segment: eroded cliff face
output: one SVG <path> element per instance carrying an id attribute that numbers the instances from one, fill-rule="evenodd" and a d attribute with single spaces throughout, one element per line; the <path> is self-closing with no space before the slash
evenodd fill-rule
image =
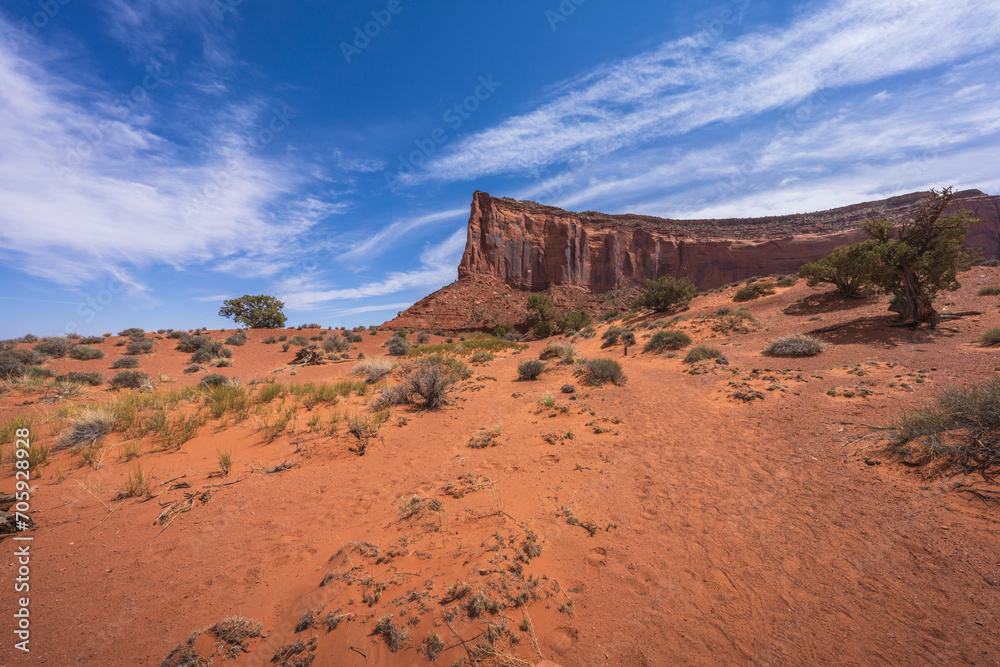
<path id="1" fill-rule="evenodd" d="M 459 270 L 459 280 L 473 276 L 489 276 L 514 289 L 538 291 L 557 285 L 575 286 L 599 293 L 639 284 L 664 275 L 687 276 L 703 290 L 760 275 L 797 273 L 802 265 L 828 255 L 834 248 L 866 238 L 860 226 L 867 218 L 886 216 L 908 219 L 920 205 L 925 194 L 917 193 L 810 214 L 744 219 L 678 221 L 644 216 L 569 212 L 531 202 L 521 202 L 476 191 L 473 200 L 466 248 Z M 1000 197 L 989 196 L 975 189 L 958 193 L 952 209 L 970 209 L 982 222 L 970 230 L 966 245 L 983 249 L 984 258 L 1000 258 Z"/>

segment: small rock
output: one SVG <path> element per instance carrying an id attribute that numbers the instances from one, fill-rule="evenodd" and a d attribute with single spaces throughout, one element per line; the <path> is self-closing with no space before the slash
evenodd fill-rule
<path id="1" fill-rule="evenodd" d="M 561 392 L 565 394 L 571 394 L 576 392 L 575 386 L 568 384 L 566 384 L 561 387 Z"/>

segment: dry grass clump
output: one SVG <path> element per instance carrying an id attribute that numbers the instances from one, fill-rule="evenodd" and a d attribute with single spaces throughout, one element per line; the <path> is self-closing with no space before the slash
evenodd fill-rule
<path id="1" fill-rule="evenodd" d="M 693 363 L 709 359 L 725 359 L 722 353 L 717 349 L 707 346 L 701 345 L 693 348 L 688 352 L 684 359 L 684 363 Z"/>
<path id="2" fill-rule="evenodd" d="M 151 474 L 145 471 L 137 461 L 125 483 L 117 495 L 116 500 L 121 500 L 129 498 L 143 496 L 148 497 L 152 495 L 151 486 Z"/>
<path id="3" fill-rule="evenodd" d="M 993 346 L 1000 345 L 1000 328 L 993 328 L 983 333 L 977 340 L 977 342 L 985 346 Z"/>
<path id="4" fill-rule="evenodd" d="M 382 638 L 393 653 L 397 652 L 403 647 L 404 643 L 408 636 L 408 632 L 405 628 L 401 628 L 392 622 L 392 615 L 387 615 L 380 618 L 375 625 L 371 634 Z"/>
<path id="5" fill-rule="evenodd" d="M 161 663 L 160 667 L 210 667 L 212 664 L 212 659 L 203 657 L 194 650 L 193 645 L 198 633 L 195 633 L 185 642 L 179 645 L 171 651 Z"/>
<path id="6" fill-rule="evenodd" d="M 980 296 L 995 296 L 1000 295 L 1000 286 L 985 286 L 980 289 L 977 294 Z"/>
<path id="7" fill-rule="evenodd" d="M 96 444 L 102 440 L 114 430 L 116 416 L 114 411 L 111 407 L 84 408 L 78 417 L 72 419 L 70 429 L 60 440 L 56 446 L 56 450 L 71 448 L 75 449 Z"/>
<path id="8" fill-rule="evenodd" d="M 404 377 L 402 383 L 411 396 L 417 396 L 421 398 L 423 407 L 431 410 L 441 408 L 445 403 L 446 397 L 456 383 L 471 376 L 471 372 L 464 363 L 453 357 L 436 354 L 422 359 L 412 364 Z"/>
<path id="9" fill-rule="evenodd" d="M 352 373 L 363 376 L 368 383 L 375 383 L 391 373 L 396 367 L 396 363 L 383 357 L 377 357 L 359 361 L 355 366 Z"/>
<path id="10" fill-rule="evenodd" d="M 572 346 L 554 343 L 547 345 L 539 355 L 540 360 L 558 359 L 560 364 L 572 364 L 576 362 L 578 358 L 577 352 Z"/>
<path id="11" fill-rule="evenodd" d="M 781 357 L 805 357 L 818 355 L 827 347 L 820 339 L 804 334 L 794 334 L 777 338 L 769 342 L 763 353 L 768 356 Z"/>
<path id="12" fill-rule="evenodd" d="M 951 388 L 941 392 L 933 403 L 923 408 L 906 412 L 898 421 L 895 428 L 895 439 L 891 446 L 897 453 L 908 455 L 915 453 L 924 462 L 940 458 L 969 471 L 980 471 L 984 477 L 995 478 L 1000 472 L 1000 379 L 992 379 L 981 385 Z"/>
<path id="13" fill-rule="evenodd" d="M 471 355 L 470 360 L 469 358 L 470 363 L 478 365 L 479 364 L 484 364 L 492 361 L 495 359 L 495 355 L 493 353 L 484 351 L 478 351 Z"/>
<path id="14" fill-rule="evenodd" d="M 691 342 L 691 338 L 684 332 L 672 330 L 662 330 L 653 334 L 649 341 L 645 345 L 642 351 L 659 353 L 668 350 L 678 350 L 688 346 Z"/>
<path id="15" fill-rule="evenodd" d="M 256 620 L 239 616 L 234 616 L 225 619 L 212 626 L 209 631 L 225 644 L 231 657 L 236 658 L 249 640 L 260 637 L 264 626 Z"/>

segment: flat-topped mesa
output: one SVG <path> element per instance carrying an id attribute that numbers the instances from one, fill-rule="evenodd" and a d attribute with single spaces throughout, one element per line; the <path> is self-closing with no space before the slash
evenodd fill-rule
<path id="1" fill-rule="evenodd" d="M 675 220 L 636 215 L 609 215 L 593 212 L 574 213 L 528 201 L 498 198 L 477 191 L 473 198 L 466 249 L 458 272 L 459 280 L 473 276 L 489 276 L 515 289 L 536 291 L 559 285 L 580 287 L 598 293 L 644 283 L 664 275 L 688 276 L 703 290 L 759 275 L 794 274 L 804 264 L 824 257 L 837 247 L 866 238 L 860 225 L 869 218 L 885 216 L 908 220 L 920 206 L 926 193 L 916 193 L 814 213 L 757 218 L 708 220 Z M 1000 197 L 986 195 L 977 189 L 958 192 L 951 209 L 970 209 L 982 222 L 971 228 L 965 245 L 983 249 L 984 258 L 1000 258 Z"/>

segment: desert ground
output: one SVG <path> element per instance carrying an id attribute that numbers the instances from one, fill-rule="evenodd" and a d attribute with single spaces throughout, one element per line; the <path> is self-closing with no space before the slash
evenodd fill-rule
<path id="1" fill-rule="evenodd" d="M 10 665 L 506 665 L 845 664 L 1000 664 L 1000 509 L 995 485 L 972 473 L 902 463 L 885 449 L 895 419 L 949 387 L 989 381 L 1000 369 L 1000 351 L 974 342 L 985 330 L 1000 326 L 997 296 L 977 296 L 983 286 L 1000 285 L 1000 268 L 976 267 L 962 275 L 963 288 L 938 299 L 941 311 L 982 311 L 929 330 L 892 327 L 884 298 L 845 300 L 802 281 L 744 305 L 732 303 L 733 287 L 698 296 L 683 313 L 639 314 L 596 326 L 596 335 L 502 343 L 484 334 L 445 332 L 395 361 L 398 368 L 373 384 L 354 374 L 359 359 L 384 357 L 391 330 L 365 330 L 342 358 L 300 368 L 290 365 L 300 347 L 262 342 L 269 336 L 328 335 L 330 329 L 249 330 L 246 344 L 231 347 L 233 365 L 185 374 L 190 355 L 165 334 L 145 333 L 155 350 L 136 357 L 156 386 L 142 390 L 56 384 L 50 379 L 9 383 L 0 397 L 4 469 L 0 491 L 14 492 L 12 428 L 29 427 L 34 445 L 51 449 L 38 466 L 31 501 L 31 654 L 26 658 L 4 641 L 0 663 Z M 440 410 L 402 404 L 378 410 L 371 404 L 433 345 L 466 364 L 472 373 L 453 386 Z M 628 378 L 620 384 L 589 385 L 576 364 L 551 358 L 538 380 L 519 380 L 518 367 L 553 343 L 572 346 L 580 359 L 616 359 Z M 726 362 L 684 363 L 684 353 L 643 353 L 643 343 L 665 324 L 723 352 Z M 114 430 L 91 446 L 60 446 L 87 407 L 117 405 Z M 44 365 L 56 373 L 99 372 L 108 380 L 125 349 L 113 335 L 97 345 L 107 356 L 95 360 L 52 359 Z M 818 356 L 791 359 L 763 356 L 767 342 L 783 334 L 813 332 L 828 345 Z M 611 325 L 634 328 L 637 345 L 601 347 Z M 203 376 L 216 372 L 241 382 L 216 390 L 198 387 Z M 15 602 L 7 583 L 0 610 L 10 620 Z M 3 580 L 13 581 L 17 565 L 6 556 Z M 495 358 L 473 364 L 470 352 L 485 350 Z M 743 305 L 749 316 L 716 313 Z M 220 342 L 237 332 L 207 331 Z"/>

